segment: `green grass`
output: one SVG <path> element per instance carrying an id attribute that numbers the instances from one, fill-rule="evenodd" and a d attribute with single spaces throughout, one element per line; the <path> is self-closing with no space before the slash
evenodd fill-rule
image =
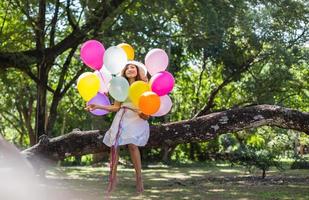
<path id="1" fill-rule="evenodd" d="M 260 178 L 261 172 L 257 171 L 250 175 L 242 166 L 231 166 L 225 163 L 196 163 L 188 164 L 172 163 L 171 165 L 155 164 L 143 167 L 143 172 L 145 192 L 142 196 L 135 196 L 135 180 L 133 167 L 119 166 L 118 171 L 119 183 L 116 190 L 113 194 L 112 199 L 243 199 L 241 200 L 250 199 L 281 199 L 309 199 L 309 170 L 291 170 L 279 171 L 273 168 L 268 172 L 265 181 Z M 61 167 L 53 169 L 48 172 L 48 180 L 52 181 L 55 192 L 64 191 L 70 191 L 72 199 L 76 199 L 98 200 L 104 199 L 104 192 L 107 186 L 109 169 L 106 167 Z"/>

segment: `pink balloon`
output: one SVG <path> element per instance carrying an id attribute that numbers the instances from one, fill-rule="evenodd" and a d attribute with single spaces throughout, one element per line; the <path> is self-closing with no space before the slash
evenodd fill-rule
<path id="1" fill-rule="evenodd" d="M 87 105 L 92 104 L 106 105 L 110 105 L 110 102 L 107 96 L 98 92 L 96 96 L 91 99 L 91 100 L 87 102 Z M 100 109 L 96 109 L 92 111 L 90 111 L 90 112 L 95 115 L 100 115 L 98 116 L 104 115 L 110 112 L 108 112 L 108 111 Z"/>
<path id="2" fill-rule="evenodd" d="M 80 53 L 80 56 L 84 63 L 89 67 L 95 70 L 99 70 L 102 68 L 103 64 L 103 58 L 105 51 L 103 44 L 98 41 L 94 40 L 88 40 L 82 45 Z"/>
<path id="3" fill-rule="evenodd" d="M 175 82 L 174 78 L 171 73 L 170 73 L 166 71 L 162 71 L 164 72 L 160 72 L 151 77 L 150 82 L 151 87 L 152 91 L 159 95 L 159 96 L 163 96 L 169 93 L 173 89 Z"/>
<path id="4" fill-rule="evenodd" d="M 163 71 L 167 68 L 169 61 L 169 60 L 168 56 L 164 50 L 156 48 L 157 49 L 152 49 L 152 50 L 148 52 L 145 58 L 145 64 L 148 71 L 151 75 L 153 75 L 161 71 Z"/>
<path id="5" fill-rule="evenodd" d="M 154 114 L 151 116 L 161 116 L 165 115 L 170 111 L 172 106 L 172 102 L 169 96 L 167 95 L 163 96 L 160 96 L 160 107 L 158 111 Z"/>

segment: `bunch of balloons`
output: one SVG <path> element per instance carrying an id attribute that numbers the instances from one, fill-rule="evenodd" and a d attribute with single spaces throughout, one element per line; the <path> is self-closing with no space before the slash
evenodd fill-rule
<path id="1" fill-rule="evenodd" d="M 82 46 L 80 52 L 80 56 L 83 62 L 89 67 L 95 71 L 93 72 L 85 72 L 77 79 L 77 89 L 84 100 L 89 104 L 111 105 L 107 96 L 108 92 L 115 100 L 122 102 L 129 98 L 144 114 L 155 116 L 162 116 L 168 113 L 172 106 L 172 101 L 168 95 L 173 89 L 175 82 L 174 77 L 169 72 L 165 71 L 169 61 L 168 56 L 164 50 L 160 49 L 154 49 L 148 52 L 145 58 L 145 76 L 147 72 L 152 76 L 149 83 L 142 81 L 136 81 L 130 85 L 124 77 L 120 76 L 120 72 L 124 69 L 128 62 L 134 60 L 134 49 L 130 44 L 123 43 L 116 46 L 112 46 L 105 50 L 103 44 L 95 40 L 88 40 Z M 90 111 L 95 115 L 104 115 L 108 113 L 106 110 L 94 110 Z"/>

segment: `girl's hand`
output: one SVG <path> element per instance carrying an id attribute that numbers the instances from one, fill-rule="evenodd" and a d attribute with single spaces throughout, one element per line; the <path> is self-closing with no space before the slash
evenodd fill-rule
<path id="1" fill-rule="evenodd" d="M 92 110 L 98 109 L 99 106 L 95 104 L 88 104 L 90 105 L 86 106 L 85 110 L 90 111 L 94 111 Z"/>
<path id="2" fill-rule="evenodd" d="M 139 114 L 139 117 L 145 120 L 148 120 L 149 119 L 149 115 L 147 115 L 141 112 L 137 113 Z"/>

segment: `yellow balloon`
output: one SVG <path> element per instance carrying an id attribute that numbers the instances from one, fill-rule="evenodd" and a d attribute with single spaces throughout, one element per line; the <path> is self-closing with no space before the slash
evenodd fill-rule
<path id="1" fill-rule="evenodd" d="M 139 104 L 139 100 L 142 94 L 147 91 L 151 91 L 150 86 L 149 84 L 143 81 L 136 81 L 130 85 L 129 92 L 129 97 L 133 104 L 135 104 L 137 107 Z"/>
<path id="2" fill-rule="evenodd" d="M 126 52 L 128 60 L 134 60 L 134 50 L 132 46 L 126 43 L 122 43 L 116 46 L 120 47 Z"/>
<path id="3" fill-rule="evenodd" d="M 94 97 L 98 93 L 100 86 L 100 81 L 96 74 L 95 74 L 91 72 L 84 72 L 78 79 L 77 84 L 77 88 L 80 94 L 85 101 L 88 101 Z"/>

